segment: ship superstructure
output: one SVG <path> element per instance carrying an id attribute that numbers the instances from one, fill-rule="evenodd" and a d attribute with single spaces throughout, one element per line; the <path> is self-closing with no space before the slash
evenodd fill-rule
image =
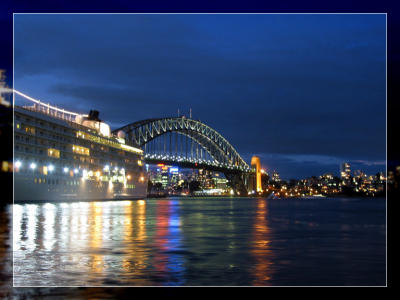
<path id="1" fill-rule="evenodd" d="M 129 143 L 123 132 L 118 132 L 118 136 L 111 134 L 109 125 L 99 119 L 98 111 L 92 111 L 87 115 L 75 113 L 46 104 L 14 90 L 17 95 L 21 96 L 31 104 L 20 106 L 15 105 L 14 110 L 14 201 L 51 201 L 84 200 L 129 199 L 146 198 L 147 178 L 143 166 L 143 150 Z"/>

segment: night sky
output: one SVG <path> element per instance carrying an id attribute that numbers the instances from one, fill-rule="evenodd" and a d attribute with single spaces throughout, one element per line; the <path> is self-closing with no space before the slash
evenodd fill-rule
<path id="1" fill-rule="evenodd" d="M 100 110 L 100 116 L 114 128 L 146 118 L 176 116 L 178 109 L 187 115 L 191 107 L 193 111 L 193 118 L 200 120 L 222 133 L 248 162 L 253 154 L 259 155 L 263 166 L 269 171 L 277 170 L 284 179 L 305 177 L 331 172 L 338 176 L 340 162 L 349 161 L 354 169 L 361 169 L 371 173 L 385 170 L 386 137 L 386 15 L 310 15 L 14 15 L 14 84 L 16 89 L 38 99 L 75 111 L 87 113 L 90 108 Z"/>

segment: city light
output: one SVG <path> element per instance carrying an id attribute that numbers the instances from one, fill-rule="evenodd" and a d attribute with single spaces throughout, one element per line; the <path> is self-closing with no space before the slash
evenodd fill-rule
<path id="1" fill-rule="evenodd" d="M 22 166 L 22 162 L 20 161 L 16 161 L 15 163 L 15 167 L 18 168 L 20 168 Z"/>
<path id="2" fill-rule="evenodd" d="M 70 170 L 69 169 L 68 167 L 64 167 L 64 170 L 63 168 L 64 173 L 66 173 Z"/>
<path id="3" fill-rule="evenodd" d="M 109 167 L 107 164 L 103 169 L 103 170 L 108 172 L 109 171 Z"/>
<path id="4" fill-rule="evenodd" d="M 179 172 L 179 168 L 177 167 L 171 167 L 169 171 L 171 173 L 178 173 Z"/>
<path id="5" fill-rule="evenodd" d="M 33 171 L 35 169 L 37 165 L 36 164 L 32 162 L 30 165 L 30 167 Z"/>
<path id="6" fill-rule="evenodd" d="M 76 173 L 77 175 L 79 171 L 76 167 L 74 170 L 75 175 Z"/>
<path id="7" fill-rule="evenodd" d="M 48 171 L 52 172 L 54 170 L 54 166 L 50 164 L 49 166 L 48 164 Z"/>

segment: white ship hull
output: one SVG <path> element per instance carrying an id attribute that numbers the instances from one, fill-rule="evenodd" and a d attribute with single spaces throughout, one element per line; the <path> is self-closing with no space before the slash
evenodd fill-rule
<path id="1" fill-rule="evenodd" d="M 127 187 L 122 183 L 114 183 L 80 179 L 76 180 L 70 180 L 65 176 L 55 176 L 51 179 L 47 178 L 47 181 L 39 183 L 37 177 L 26 174 L 16 174 L 14 178 L 14 202 L 40 202 L 49 201 L 53 202 L 78 201 L 99 200 L 138 199 L 142 199 L 146 198 L 147 192 L 147 182 L 140 183 L 133 188 Z"/>

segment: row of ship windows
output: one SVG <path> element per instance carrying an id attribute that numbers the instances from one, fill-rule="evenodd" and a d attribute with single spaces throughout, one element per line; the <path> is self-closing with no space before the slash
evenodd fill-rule
<path id="1" fill-rule="evenodd" d="M 71 139 L 56 134 L 55 135 L 53 131 L 51 132 L 44 131 L 40 129 L 39 128 L 38 132 L 40 136 L 48 137 L 59 140 L 68 141 Z M 27 133 L 31 135 L 36 135 L 37 129 L 34 127 L 23 124 L 17 123 L 16 125 L 16 129 Z"/>
<path id="2" fill-rule="evenodd" d="M 78 130 L 74 132 L 76 137 L 82 142 L 81 139 L 87 140 L 86 144 L 91 146 L 92 149 L 94 149 L 94 144 L 90 144 L 90 140 L 91 141 L 105 146 L 98 147 L 100 151 L 115 151 L 117 150 L 112 148 L 122 148 L 129 152 L 133 152 L 137 154 L 140 153 L 140 149 L 134 149 L 128 146 L 122 145 L 114 140 L 110 140 L 102 137 Z M 64 137 L 54 134 L 55 127 L 57 126 L 53 125 L 53 131 L 47 135 L 42 133 L 44 132 L 39 128 L 39 134 L 42 136 L 52 137 L 54 139 L 72 143 L 73 141 L 69 138 Z M 31 135 L 36 135 L 36 128 L 28 125 L 17 123 L 16 126 L 18 130 L 23 131 Z M 125 151 L 119 151 L 118 153 L 121 155 L 125 155 Z M 110 148 L 106 147 L 109 146 Z"/>
<path id="3" fill-rule="evenodd" d="M 54 179 L 38 178 L 34 178 L 34 183 L 40 184 L 44 184 L 55 185 L 61 184 L 74 186 L 75 185 L 80 185 L 80 181 L 78 180 L 71 180 L 73 181 Z"/>
<path id="4" fill-rule="evenodd" d="M 56 125 L 52 122 L 48 122 L 41 120 L 43 119 L 32 118 L 28 116 L 22 115 L 18 113 L 15 113 L 15 119 L 22 122 L 24 121 L 33 125 L 33 124 L 38 125 L 45 128 L 49 128 L 52 132 L 56 132 L 54 131 L 70 134 L 74 134 L 76 131 L 73 129 L 60 125 Z M 79 127 L 79 125 L 74 123 L 70 124 L 70 125 L 78 127 Z M 87 130 L 90 132 L 93 130 L 89 129 Z"/>
<path id="5" fill-rule="evenodd" d="M 81 143 L 85 143 L 86 146 L 89 147 L 94 150 L 101 151 L 102 153 L 112 151 L 110 152 L 115 152 L 116 150 L 113 149 L 106 146 L 101 145 L 99 146 L 92 143 L 83 141 L 78 141 Z M 54 147 L 55 147 L 55 143 L 47 140 L 45 139 L 38 139 L 32 138 L 33 141 L 37 140 L 39 144 L 44 145 L 50 145 Z M 15 136 L 15 140 L 20 141 L 18 140 L 23 140 L 27 143 L 31 142 L 31 138 L 27 136 L 25 138 L 22 136 L 16 134 Z M 62 140 L 71 144 L 77 140 L 73 141 L 72 139 L 65 139 L 60 138 L 60 140 Z M 125 152 L 121 151 L 118 151 L 119 156 L 120 155 L 125 155 Z M 66 147 L 63 144 L 62 148 L 65 150 Z M 58 136 L 53 135 L 53 139 L 54 138 Z"/>
<path id="6" fill-rule="evenodd" d="M 105 146 L 100 146 L 100 151 L 116 151 L 112 148 L 124 148 L 124 150 L 138 154 L 141 151 L 138 149 L 133 149 L 126 146 L 122 145 L 117 141 L 108 139 L 97 135 L 93 135 L 87 132 L 81 131 L 79 130 L 71 132 L 82 142 L 82 139 L 87 140 L 87 146 L 91 145 L 92 149 L 95 146 L 89 142 L 91 141 Z M 55 134 L 54 135 L 55 125 L 53 130 L 46 135 L 41 128 L 37 128 L 24 124 L 17 123 L 16 126 L 17 129 L 23 132 L 24 131 L 31 135 L 36 135 L 36 131 L 39 130 L 39 135 L 41 136 L 53 138 L 53 139 L 71 143 L 73 143 L 70 136 L 66 137 Z M 121 155 L 124 155 L 126 153 L 123 151 L 121 151 Z M 107 146 L 111 147 L 109 150 Z M 87 130 L 91 131 L 90 129 Z M 67 132 L 71 133 L 70 131 Z"/>
<path id="7" fill-rule="evenodd" d="M 18 114 L 15 114 L 15 119 L 19 121 L 25 121 L 29 123 L 34 123 L 39 125 L 43 127 L 47 127 L 51 129 L 53 131 L 58 131 L 66 133 L 72 133 L 72 130 L 70 130 L 62 126 L 58 126 L 53 124 L 53 123 L 46 122 L 42 120 L 39 120 L 34 118 L 24 117 Z"/>
<path id="8" fill-rule="evenodd" d="M 118 151 L 118 150 L 103 146 L 97 146 L 97 148 L 94 144 L 90 144 L 86 146 L 90 145 L 91 149 L 95 149 L 101 153 L 102 154 L 109 152 L 111 152 L 111 154 L 117 154 L 120 156 L 125 156 L 126 154 L 127 153 L 121 150 Z M 90 149 L 86 147 L 76 145 L 72 145 L 72 151 L 76 153 L 87 155 L 90 155 Z M 32 140 L 28 137 L 23 138 L 25 137 L 19 135 L 15 135 L 15 140 L 18 141 L 25 141 L 23 142 L 28 143 Z M 49 145 L 53 147 L 57 147 L 55 143 L 50 143 L 49 141 L 45 140 L 39 140 L 39 144 L 45 146 Z M 65 145 L 61 145 L 62 150 L 66 150 L 66 146 Z"/>
<path id="9" fill-rule="evenodd" d="M 76 145 L 72 145 L 72 152 L 78 154 L 88 156 L 90 156 L 90 149 L 80 146 Z M 51 157 L 59 158 L 60 156 L 60 150 L 53 148 L 48 148 L 47 151 L 47 155 Z M 15 150 L 20 151 L 25 151 L 31 153 L 33 153 L 33 148 L 29 147 L 25 147 L 17 145 L 15 145 Z M 45 152 L 41 149 L 39 149 L 39 152 L 35 151 L 41 155 Z M 66 154 L 62 153 L 61 157 L 66 158 Z M 62 146 L 62 150 L 66 150 L 66 146 Z M 125 159 L 125 161 L 129 163 L 130 159 Z M 124 156 L 120 154 L 122 153 L 118 153 L 119 156 Z"/>
<path id="10" fill-rule="evenodd" d="M 79 180 L 69 181 L 60 181 L 57 179 L 36 178 L 34 178 L 34 179 L 34 183 L 37 184 L 60 185 L 58 184 L 60 184 L 72 186 L 80 186 L 80 182 Z M 135 184 L 128 184 L 127 183 L 126 188 L 130 189 L 134 189 L 136 187 Z M 66 191 L 65 189 L 64 192 Z"/>
<path id="11" fill-rule="evenodd" d="M 26 147 L 18 145 L 15 145 L 14 149 L 16 150 L 14 151 L 21 151 L 29 153 L 35 153 L 41 155 L 46 155 L 53 158 L 72 158 L 72 155 L 64 154 L 66 153 L 61 153 L 59 149 L 49 148 L 45 150 L 41 149 L 36 149 L 32 147 Z M 86 161 L 90 162 L 91 161 L 89 158 L 81 157 L 74 155 L 73 158 L 75 159 L 79 159 L 82 161 Z M 75 151 L 77 152 L 73 151 L 78 154 L 86 155 L 88 156 L 89 154 L 82 153 L 79 151 Z"/>
<path id="12" fill-rule="evenodd" d="M 94 164 L 99 163 L 102 161 L 107 161 L 104 159 L 96 159 L 88 157 L 90 153 L 89 149 L 82 147 L 73 145 L 73 152 L 82 156 L 73 155 L 66 153 L 60 152 L 60 150 L 52 148 L 49 148 L 45 150 L 41 149 L 37 149 L 33 147 L 29 147 L 25 146 L 15 145 L 14 150 L 19 152 L 23 152 L 42 155 L 46 155 L 49 157 L 54 158 L 71 159 L 78 160 L 83 163 L 89 163 Z M 137 163 L 141 166 L 142 164 L 140 160 L 132 159 L 126 159 L 122 160 L 127 164 L 134 164 L 137 160 Z"/>
<path id="13" fill-rule="evenodd" d="M 52 127 L 51 131 L 47 131 L 40 128 L 36 128 L 32 126 L 27 125 L 23 123 L 16 123 L 16 129 L 27 133 L 31 135 L 36 135 L 38 130 L 39 135 L 43 137 L 49 137 L 54 139 L 71 143 L 73 142 L 70 136 L 67 137 L 56 134 L 58 127 L 54 125 L 50 126 Z M 91 134 L 80 131 L 74 131 L 68 130 L 64 128 L 63 132 L 67 134 L 74 135 L 79 139 L 94 140 L 100 142 L 101 144 L 105 144 L 109 146 L 116 146 L 118 143 L 110 141 L 106 139 L 96 136 L 92 136 Z M 43 126 L 43 122 L 40 122 L 40 125 Z"/>

